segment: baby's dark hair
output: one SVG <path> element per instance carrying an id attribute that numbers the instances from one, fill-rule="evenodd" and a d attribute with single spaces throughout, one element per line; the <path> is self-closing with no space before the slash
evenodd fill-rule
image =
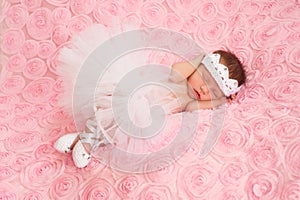
<path id="1" fill-rule="evenodd" d="M 221 50 L 218 50 L 213 52 L 213 53 L 221 55 L 220 62 L 221 63 L 228 67 L 229 73 L 229 78 L 234 79 L 238 81 L 238 87 L 246 82 L 246 74 L 244 68 L 244 67 L 238 58 L 232 53 L 228 51 Z"/>

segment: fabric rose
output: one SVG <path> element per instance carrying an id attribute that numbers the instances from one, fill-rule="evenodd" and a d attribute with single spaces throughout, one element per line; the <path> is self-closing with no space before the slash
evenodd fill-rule
<path id="1" fill-rule="evenodd" d="M 7 77 L 3 82 L 1 87 L 1 91 L 6 94 L 15 94 L 20 93 L 23 89 L 25 85 L 25 81 L 23 77 L 18 75 L 14 75 L 14 76 Z"/>
<path id="2" fill-rule="evenodd" d="M 7 151 L 0 151 L 0 159 L 1 161 L 0 166 L 11 166 L 12 161 L 14 160 L 16 155 L 15 154 L 15 153 Z M 2 134 L 1 130 L 0 133 L 1 134 Z M 2 126 L 1 124 L 0 126 Z"/>
<path id="3" fill-rule="evenodd" d="M 18 152 L 20 153 L 22 152 L 33 151 L 36 146 L 40 141 L 40 133 L 38 132 L 30 131 L 32 132 L 27 131 L 29 132 L 19 133 L 15 134 L 9 137 L 4 143 L 6 149 L 14 152 Z"/>
<path id="4" fill-rule="evenodd" d="M 40 188 L 44 188 L 50 185 L 57 178 L 61 175 L 64 170 L 65 166 L 64 167 L 62 160 L 49 159 L 47 160 L 41 160 L 35 161 L 31 163 L 22 170 L 20 174 L 20 181 L 22 185 L 26 188 L 34 190 L 39 190 Z"/>
<path id="5" fill-rule="evenodd" d="M 248 150 L 248 155 L 250 166 L 255 169 L 264 169 L 262 168 L 269 169 L 273 169 L 278 167 L 281 162 L 280 157 L 281 157 L 280 153 L 282 149 L 281 149 L 279 144 L 273 139 L 267 138 L 266 138 L 261 141 L 251 146 Z"/>
<path id="6" fill-rule="evenodd" d="M 55 82 L 52 78 L 44 77 L 43 78 L 39 78 L 34 80 L 27 85 L 23 91 L 23 93 L 22 93 L 25 100 L 31 103 L 43 103 L 48 101 L 52 95 L 53 94 L 52 89 L 53 86 Z"/>
<path id="7" fill-rule="evenodd" d="M 1 45 L 1 49 L 4 53 L 9 54 L 15 54 L 20 50 L 22 46 L 25 41 L 25 37 L 24 32 L 18 29 L 9 29 L 7 30 L 2 31 Z"/>
<path id="8" fill-rule="evenodd" d="M 12 109 L 0 109 L 0 120 L 2 123 L 6 122 L 6 123 L 13 119 L 15 115 L 14 114 L 11 110 Z"/>
<path id="9" fill-rule="evenodd" d="M 53 199 L 69 200 L 70 199 L 78 200 L 80 199 L 78 193 L 79 187 L 82 180 L 81 176 L 77 174 L 72 174 L 64 173 L 64 174 L 60 176 L 52 182 L 49 191 L 49 196 Z"/>
<path id="10" fill-rule="evenodd" d="M 78 33 L 84 30 L 88 27 L 92 25 L 92 21 L 91 18 L 86 15 L 75 15 L 77 16 L 73 16 L 69 21 L 68 26 L 67 24 L 67 29 L 71 35 L 77 34 Z"/>
<path id="11" fill-rule="evenodd" d="M 42 59 L 38 58 L 34 58 L 29 60 L 28 60 L 26 64 L 24 69 L 23 70 L 23 75 L 27 78 L 33 80 L 44 76 L 45 75 L 47 71 L 47 67 L 45 63 Z"/>
<path id="12" fill-rule="evenodd" d="M 258 14 L 260 9 L 260 4 L 259 6 L 258 2 L 252 1 L 243 1 L 245 2 L 241 3 L 240 8 L 240 12 L 241 12 L 247 15 L 256 15 Z"/>
<path id="13" fill-rule="evenodd" d="M 130 13 L 128 14 L 121 19 L 121 22 L 122 30 L 129 30 L 133 28 L 140 27 L 142 22 L 141 23 L 141 19 L 139 15 L 135 13 Z"/>
<path id="14" fill-rule="evenodd" d="M 16 155 L 12 161 L 11 167 L 18 172 L 19 172 L 24 168 L 31 163 L 33 159 L 29 153 L 20 153 L 16 154 Z"/>
<path id="15" fill-rule="evenodd" d="M 119 15 L 123 15 L 120 4 L 120 1 L 112 0 L 105 0 L 101 2 L 97 1 L 96 5 L 93 11 L 93 15 L 96 21 L 107 26 L 112 26 L 116 25 L 117 22 L 118 24 L 119 19 Z"/>
<path id="16" fill-rule="evenodd" d="M 299 21 L 300 18 L 299 13 L 299 3 L 298 5 L 294 3 L 290 2 L 291 3 L 287 3 L 280 6 L 277 6 L 276 9 L 272 10 L 271 15 L 272 18 L 279 21 Z"/>
<path id="17" fill-rule="evenodd" d="M 34 39 L 39 40 L 44 40 L 50 38 L 51 33 L 53 26 L 51 19 L 52 15 L 51 10 L 45 7 L 41 7 L 37 9 L 30 15 L 28 22 L 27 20 L 27 22 L 26 26 L 28 34 Z"/>
<path id="18" fill-rule="evenodd" d="M 31 116 L 34 117 L 39 117 L 43 116 L 49 112 L 49 111 L 53 109 L 49 106 L 51 105 L 45 104 L 34 104 L 31 112 L 30 113 Z"/>
<path id="19" fill-rule="evenodd" d="M 168 0 L 166 0 L 167 4 L 168 7 L 174 11 L 174 13 L 177 13 L 182 16 L 187 14 L 188 13 L 193 13 L 196 9 L 197 11 L 197 6 L 199 3 L 200 2 L 196 0 L 186 1 Z"/>
<path id="20" fill-rule="evenodd" d="M 53 156 L 56 151 L 53 147 L 53 144 L 45 143 L 43 144 L 41 144 L 35 149 L 34 154 L 35 158 L 38 160 L 42 158 L 48 157 L 51 158 L 55 156 Z"/>
<path id="21" fill-rule="evenodd" d="M 130 12 L 134 13 L 135 12 L 139 12 L 140 9 L 143 3 L 144 3 L 143 0 L 124 0 L 121 5 L 123 10 L 126 12 Z"/>
<path id="22" fill-rule="evenodd" d="M 280 45 L 277 45 L 273 47 L 272 56 L 272 61 L 276 63 L 284 62 L 287 54 L 286 55 L 287 51 L 288 45 L 284 44 Z M 289 60 L 291 60 L 290 58 Z"/>
<path id="23" fill-rule="evenodd" d="M 32 12 L 37 9 L 41 7 L 42 0 L 19 0 L 21 1 L 21 5 L 25 6 L 29 12 Z"/>
<path id="24" fill-rule="evenodd" d="M 234 111 L 237 117 L 242 117 L 239 119 L 248 119 L 251 117 L 255 117 L 260 115 L 264 113 L 266 109 L 266 107 L 262 104 L 261 103 L 261 102 L 266 103 L 263 101 L 254 100 L 250 101 L 247 101 L 247 97 L 246 100 L 243 101 L 243 104 L 239 105 L 236 110 L 237 111 Z"/>
<path id="25" fill-rule="evenodd" d="M 271 63 L 271 65 L 264 69 L 263 70 L 260 75 L 259 79 L 263 84 L 268 86 L 275 82 L 279 79 L 283 77 L 283 76 L 286 72 L 287 71 L 284 65 L 280 64 L 276 64 L 272 65 Z"/>
<path id="26" fill-rule="evenodd" d="M 22 72 L 26 62 L 26 59 L 24 55 L 19 53 L 20 54 L 16 54 L 9 57 L 7 65 L 7 70 L 11 71 L 12 72 Z"/>
<path id="27" fill-rule="evenodd" d="M 199 17 L 206 21 L 210 21 L 214 19 L 217 15 L 217 6 L 214 1 L 201 1 L 196 7 L 198 11 L 198 13 L 197 13 Z"/>
<path id="28" fill-rule="evenodd" d="M 64 7 L 69 6 L 69 0 L 45 0 L 46 2 L 50 4 L 55 6 L 56 7 Z"/>
<path id="29" fill-rule="evenodd" d="M 184 199 L 190 199 L 192 200 L 197 199 L 201 199 L 204 195 L 210 191 L 215 184 L 217 180 L 217 174 L 214 168 L 208 164 L 206 163 L 198 163 L 196 164 L 192 164 L 188 166 L 181 169 L 178 175 L 177 180 L 177 189 L 180 196 Z"/>
<path id="30" fill-rule="evenodd" d="M 187 15 L 189 16 L 184 16 L 183 20 L 184 20 L 182 27 L 182 30 L 187 33 L 195 33 L 197 29 L 197 25 L 199 24 L 200 20 L 198 16 L 192 15 Z"/>
<path id="31" fill-rule="evenodd" d="M 284 200 L 290 200 L 297 199 L 300 195 L 300 184 L 299 180 L 295 180 L 293 181 L 289 181 L 287 184 L 286 182 L 283 190 L 283 191 L 281 195 L 281 199 Z"/>
<path id="32" fill-rule="evenodd" d="M 300 142 L 299 135 L 297 138 L 292 141 L 287 145 L 286 150 L 284 156 L 284 164 L 287 171 L 289 175 L 293 178 L 299 179 L 300 175 L 299 176 L 300 164 Z"/>
<path id="33" fill-rule="evenodd" d="M 299 136 L 300 129 L 299 127 L 300 121 L 297 119 L 292 117 L 286 116 L 287 117 L 282 117 L 275 120 L 273 122 L 271 125 L 270 134 L 274 135 L 283 145 L 285 145 L 291 141 L 294 138 L 298 136 Z"/>
<path id="34" fill-rule="evenodd" d="M 39 41 L 39 45 L 37 54 L 40 58 L 45 59 L 50 57 L 55 51 L 56 46 L 55 45 L 51 40 L 45 40 L 43 41 Z"/>
<path id="35" fill-rule="evenodd" d="M 141 17 L 143 24 L 147 27 L 158 27 L 162 25 L 163 21 L 167 14 L 167 12 L 166 8 L 162 5 L 158 3 L 149 1 L 143 4 L 141 8 Z"/>
<path id="36" fill-rule="evenodd" d="M 141 184 L 141 180 L 140 180 L 139 176 L 135 176 L 130 175 L 123 177 L 116 181 L 117 191 L 120 197 L 125 198 L 135 197 L 136 193 L 137 195 L 138 188 L 139 188 Z"/>
<path id="37" fill-rule="evenodd" d="M 17 176 L 16 171 L 14 171 L 11 167 L 7 166 L 0 166 L 0 180 L 3 181 L 12 181 L 14 178 L 15 180 L 16 174 Z"/>
<path id="38" fill-rule="evenodd" d="M 80 199 L 86 199 L 95 200 L 100 198 L 104 200 L 114 199 L 115 200 L 119 200 L 121 199 L 117 194 L 113 186 L 106 180 L 102 178 L 94 178 L 85 184 L 84 184 L 82 189 L 79 191 Z"/>
<path id="39" fill-rule="evenodd" d="M 217 20 L 206 22 L 202 22 L 198 25 L 198 29 L 195 33 L 194 36 L 197 42 L 204 48 L 211 49 L 213 45 L 214 46 L 219 45 L 227 37 L 230 32 L 230 30 L 227 22 L 221 19 L 215 19 Z"/>
<path id="40" fill-rule="evenodd" d="M 36 191 L 30 191 L 24 194 L 22 200 L 42 200 L 46 198 L 45 196 L 40 193 Z"/>
<path id="41" fill-rule="evenodd" d="M 218 1 L 217 5 L 218 11 L 221 14 L 227 17 L 228 16 L 232 16 L 234 15 L 239 11 L 240 1 L 236 0 L 221 0 L 223 1 Z"/>
<path id="42" fill-rule="evenodd" d="M 150 184 L 146 184 L 139 187 L 143 188 L 140 190 L 142 190 L 138 196 L 139 196 L 139 199 L 149 200 L 158 199 L 174 199 L 174 197 L 172 193 L 171 192 L 170 188 L 166 185 L 158 185 Z"/>
<path id="43" fill-rule="evenodd" d="M 270 99 L 282 104 L 283 105 L 289 105 L 289 106 L 293 105 L 297 105 L 299 102 L 298 94 L 300 93 L 300 76 L 292 74 L 288 74 L 286 75 L 276 82 L 276 85 L 271 86 L 269 90 L 269 97 Z"/>
<path id="44" fill-rule="evenodd" d="M 37 41 L 33 40 L 26 40 L 23 44 L 23 45 L 20 52 L 27 58 L 31 58 L 36 56 L 38 52 L 39 44 Z"/>
<path id="45" fill-rule="evenodd" d="M 299 57 L 300 53 L 300 49 L 298 45 L 295 45 L 291 47 L 288 51 L 287 56 L 286 55 L 289 64 L 289 68 L 295 72 L 298 73 L 300 73 L 300 61 Z"/>
<path id="46" fill-rule="evenodd" d="M 18 193 L 15 189 L 15 186 L 10 183 L 5 181 L 1 181 L 0 186 L 0 199 L 15 200 L 20 199 L 17 197 L 19 197 Z"/>
<path id="47" fill-rule="evenodd" d="M 27 20 L 29 15 L 27 10 L 26 7 L 25 7 L 21 5 L 14 5 L 10 7 L 6 13 L 5 23 L 9 28 L 22 29 L 25 24 Z"/>
<path id="48" fill-rule="evenodd" d="M 277 171 L 270 169 L 266 169 L 264 170 L 254 171 L 250 173 L 245 187 L 247 192 L 248 198 L 251 199 L 255 200 L 262 199 L 276 199 L 281 192 L 283 185 L 283 179 L 281 174 Z"/>
<path id="49" fill-rule="evenodd" d="M 211 194 L 211 198 L 209 199 L 224 200 L 244 200 L 246 195 L 241 189 L 234 187 L 224 187 L 223 189 L 213 194 Z"/>
<path id="50" fill-rule="evenodd" d="M 227 46 L 236 48 L 239 47 L 243 47 L 248 45 L 249 43 L 249 36 L 250 32 L 246 29 L 241 28 L 237 29 L 234 29 L 230 34 L 228 38 L 227 40 L 226 38 Z"/>
<path id="51" fill-rule="evenodd" d="M 59 7 L 55 8 L 52 12 L 52 23 L 56 24 L 67 25 L 68 22 L 71 18 L 71 13 L 69 9 L 62 7 Z"/>
<path id="52" fill-rule="evenodd" d="M 213 152 L 220 156 L 224 157 L 228 157 L 235 156 L 243 154 L 246 150 L 253 142 L 253 137 L 250 131 L 251 131 L 249 127 L 241 123 L 236 122 L 232 119 L 231 122 L 224 125 L 224 126 L 223 130 L 220 130 L 221 132 L 217 143 L 215 147 Z"/>
<path id="53" fill-rule="evenodd" d="M 262 139 L 268 137 L 269 135 L 269 131 L 270 125 L 272 121 L 269 117 L 263 116 L 258 116 L 249 120 L 249 124 L 252 130 L 252 132 L 258 139 Z"/>
<path id="54" fill-rule="evenodd" d="M 270 65 L 271 61 L 271 55 L 268 51 L 264 50 L 260 50 L 254 57 L 253 62 L 252 60 L 251 68 L 254 69 L 260 70 L 265 69 Z"/>
<path id="55" fill-rule="evenodd" d="M 283 28 L 281 24 L 277 22 L 273 22 L 275 23 L 268 23 L 255 28 L 253 33 L 254 35 L 253 42 L 250 43 L 253 48 L 259 50 L 263 48 L 268 48 L 273 47 L 273 45 L 281 41 L 282 40 L 280 36 L 288 34 L 286 33 L 288 32 L 284 29 Z"/>
<path id="56" fill-rule="evenodd" d="M 68 41 L 69 37 L 69 32 L 67 28 L 63 25 L 58 25 L 53 28 L 53 31 L 51 35 L 51 39 L 55 44 L 59 46 L 60 45 Z"/>
<path id="57" fill-rule="evenodd" d="M 2 95 L 4 94 L 0 95 L 0 108 L 5 108 L 13 106 L 15 104 L 20 102 L 20 98 L 16 95 Z"/>
<path id="58" fill-rule="evenodd" d="M 252 49 L 248 47 L 236 48 L 232 47 L 235 49 L 233 51 L 235 55 L 236 55 L 243 65 L 248 66 L 250 66 L 253 59 L 253 51 Z"/>
<path id="59" fill-rule="evenodd" d="M 177 31 L 181 30 L 181 29 L 183 25 L 183 21 L 182 17 L 179 16 L 174 13 L 168 13 L 165 18 L 164 21 L 164 26 L 175 31 Z"/>
<path id="60" fill-rule="evenodd" d="M 63 124 L 69 121 L 69 116 L 61 109 L 54 109 L 49 112 L 41 118 L 40 123 L 41 126 L 46 127 L 48 125 L 56 126 L 65 125 Z"/>
<path id="61" fill-rule="evenodd" d="M 248 172 L 248 168 L 245 164 L 245 163 L 238 161 L 232 161 L 234 162 L 229 162 L 224 164 L 221 170 L 220 169 L 219 179 L 223 185 L 240 185 Z"/>
<path id="62" fill-rule="evenodd" d="M 70 6 L 71 10 L 73 13 L 78 15 L 79 14 L 85 14 L 87 15 L 91 13 L 96 4 L 96 1 L 94 0 L 70 0 Z"/>
<path id="63" fill-rule="evenodd" d="M 279 104 L 274 104 L 270 106 L 266 109 L 266 113 L 273 119 L 279 119 L 277 118 L 283 117 L 287 115 L 291 112 L 290 109 L 286 106 Z"/>
<path id="64" fill-rule="evenodd" d="M 20 131 L 20 132 L 24 131 L 28 131 L 35 130 L 36 126 L 37 128 L 37 123 L 35 119 L 29 116 L 17 116 L 12 120 L 11 120 L 9 124 L 10 128 L 16 131 Z"/>

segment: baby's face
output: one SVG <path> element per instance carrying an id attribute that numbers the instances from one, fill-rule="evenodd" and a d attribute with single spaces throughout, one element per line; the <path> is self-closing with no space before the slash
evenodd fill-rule
<path id="1" fill-rule="evenodd" d="M 209 100 L 218 99 L 225 96 L 224 94 L 219 87 L 216 82 L 207 70 L 205 66 L 201 63 L 199 67 L 188 79 L 188 92 L 190 96 L 191 97 L 198 100 Z"/>

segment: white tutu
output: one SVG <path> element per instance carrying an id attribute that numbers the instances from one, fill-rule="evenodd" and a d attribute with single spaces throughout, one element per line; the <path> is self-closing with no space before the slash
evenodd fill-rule
<path id="1" fill-rule="evenodd" d="M 124 158 L 125 155 L 147 155 L 151 152 L 158 151 L 164 147 L 163 143 L 171 142 L 176 136 L 176 128 L 182 130 L 182 126 L 181 122 L 183 118 L 179 113 L 185 108 L 187 101 L 187 89 L 186 80 L 176 84 L 170 80 L 171 66 L 149 65 L 149 51 L 138 51 L 119 55 L 118 59 L 108 56 L 115 55 L 122 48 L 118 42 L 112 38 L 122 32 L 118 27 L 108 29 L 108 28 L 100 24 L 95 24 L 73 37 L 71 41 L 59 51 L 57 73 L 62 79 L 64 89 L 63 96 L 58 103 L 69 113 L 73 115 L 78 131 L 84 130 L 85 123 L 88 118 L 95 116 L 98 125 L 110 138 L 117 147 L 117 151 L 106 154 L 102 151 L 96 150 L 93 155 L 102 159 L 115 160 L 119 166 L 125 163 L 118 163 L 120 158 Z M 181 133 L 182 137 L 181 141 L 191 141 L 193 133 L 190 124 L 186 124 L 184 128 L 190 130 L 190 133 Z M 132 45 L 143 46 L 143 38 L 134 38 L 134 40 L 126 41 L 128 45 Z M 192 125 L 195 129 L 197 122 L 191 122 Z M 137 156 L 134 156 L 129 159 L 135 158 L 141 159 Z M 117 160 L 111 158 L 112 154 Z M 172 114 L 173 118 L 169 118 Z"/>

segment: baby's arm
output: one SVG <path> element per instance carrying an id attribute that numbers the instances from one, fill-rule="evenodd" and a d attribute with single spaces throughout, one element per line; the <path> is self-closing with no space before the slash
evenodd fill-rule
<path id="1" fill-rule="evenodd" d="M 211 100 L 203 101 L 193 100 L 188 103 L 185 109 L 185 111 L 192 111 L 202 109 L 210 109 L 215 108 L 225 103 L 226 103 L 226 97 L 222 98 L 210 101 Z"/>
<path id="2" fill-rule="evenodd" d="M 202 53 L 201 54 L 192 60 L 191 61 L 183 62 L 179 62 L 172 65 L 172 69 L 171 73 L 170 80 L 174 82 L 180 82 L 187 79 L 197 68 L 200 63 L 205 55 L 206 54 Z"/>

